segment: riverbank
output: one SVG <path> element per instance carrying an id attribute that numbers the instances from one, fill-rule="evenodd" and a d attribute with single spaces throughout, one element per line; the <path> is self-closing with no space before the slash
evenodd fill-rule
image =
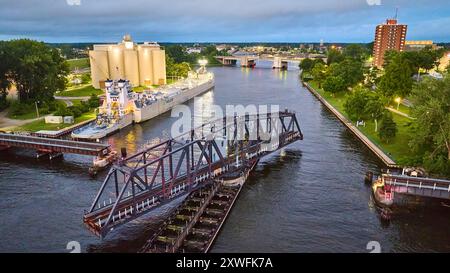
<path id="1" fill-rule="evenodd" d="M 354 135 L 374 153 L 386 166 L 392 168 L 397 168 L 401 166 L 390 156 L 387 153 L 382 147 L 380 147 L 372 141 L 361 131 L 346 117 L 330 103 L 317 91 L 306 82 L 302 82 L 305 87 L 331 112 L 351 131 Z"/>

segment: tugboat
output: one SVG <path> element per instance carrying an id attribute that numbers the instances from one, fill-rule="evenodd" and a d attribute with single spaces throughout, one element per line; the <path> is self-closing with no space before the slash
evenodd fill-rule
<path id="1" fill-rule="evenodd" d="M 390 189 L 390 188 L 385 185 L 383 179 L 380 177 L 372 183 L 372 193 L 376 203 L 382 207 L 388 207 L 392 206 L 393 202 L 393 193 Z"/>

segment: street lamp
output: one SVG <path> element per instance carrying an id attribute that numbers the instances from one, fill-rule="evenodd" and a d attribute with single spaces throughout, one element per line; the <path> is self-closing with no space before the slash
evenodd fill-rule
<path id="1" fill-rule="evenodd" d="M 198 63 L 202 66 L 207 66 L 205 65 L 209 62 L 205 59 L 202 59 L 198 60 Z"/>
<path id="2" fill-rule="evenodd" d="M 39 101 L 35 101 L 35 105 L 37 117 L 39 118 L 39 114 L 38 105 Z"/>
<path id="3" fill-rule="evenodd" d="M 397 110 L 399 110 L 399 106 L 402 100 L 400 97 L 397 97 L 395 100 L 396 103 L 397 101 Z"/>

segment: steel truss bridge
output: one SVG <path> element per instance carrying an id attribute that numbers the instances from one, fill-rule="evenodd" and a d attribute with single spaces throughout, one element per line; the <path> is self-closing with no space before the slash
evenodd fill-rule
<path id="1" fill-rule="evenodd" d="M 88 229 L 99 237 L 105 237 L 111 230 L 137 218 L 179 197 L 211 184 L 226 175 L 237 172 L 242 172 L 263 157 L 296 141 L 304 138 L 295 114 L 287 111 L 262 114 L 225 117 L 202 125 L 176 137 L 161 142 L 125 158 L 114 164 L 107 175 L 89 210 L 85 212 L 83 220 Z"/>

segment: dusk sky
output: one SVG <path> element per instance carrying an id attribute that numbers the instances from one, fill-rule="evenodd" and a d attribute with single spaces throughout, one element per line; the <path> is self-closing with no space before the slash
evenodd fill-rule
<path id="1" fill-rule="evenodd" d="M 407 40 L 433 40 L 437 42 L 450 42 L 450 0 L 263 0 L 108 0 L 0 0 L 0 39 L 29 38 L 52 42 L 117 42 L 126 33 L 130 33 L 136 41 L 181 42 L 319 42 L 321 38 L 326 42 L 369 42 L 373 40 L 375 26 L 395 14 L 395 7 L 399 8 L 398 18 L 400 23 L 408 24 Z"/>

